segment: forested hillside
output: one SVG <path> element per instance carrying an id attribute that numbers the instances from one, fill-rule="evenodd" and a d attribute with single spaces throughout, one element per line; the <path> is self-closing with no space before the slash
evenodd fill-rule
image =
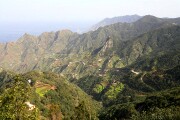
<path id="1" fill-rule="evenodd" d="M 59 119 L 57 120 L 66 119 L 72 119 L 76 120 L 83 119 L 97 119 L 98 113 L 101 107 L 100 103 L 99 103 L 94 100 L 84 92 L 77 86 L 70 83 L 61 76 L 57 74 L 46 72 L 42 72 L 34 71 L 23 74 L 18 75 L 10 72 L 2 71 L 0 74 L 0 93 L 1 91 L 0 100 L 0 118 L 3 119 L 31 119 L 29 120 L 36 119 Z M 26 104 L 26 102 L 29 102 L 36 107 L 31 110 Z"/>
<path id="2" fill-rule="evenodd" d="M 180 95 L 179 97 L 180 87 L 180 18 L 159 18 L 148 15 L 130 22 L 120 22 L 101 27 L 96 30 L 81 34 L 74 33 L 68 30 L 64 30 L 56 32 L 47 32 L 43 33 L 39 36 L 34 36 L 26 34 L 15 42 L 0 44 L 0 119 L 30 119 L 59 120 L 63 119 L 68 120 L 94 120 L 98 119 L 105 120 L 110 120 L 133 119 L 137 120 L 162 119 L 180 119 Z M 34 108 L 28 108 L 29 105 Z"/>

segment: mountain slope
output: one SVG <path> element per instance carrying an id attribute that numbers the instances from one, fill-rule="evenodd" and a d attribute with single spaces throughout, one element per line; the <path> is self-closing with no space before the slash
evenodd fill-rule
<path id="1" fill-rule="evenodd" d="M 22 80 L 19 80 L 24 83 L 26 88 L 30 85 L 29 90 L 30 88 L 30 94 L 27 96 L 29 97 L 28 101 L 34 105 L 36 106 L 36 107 L 40 112 L 41 118 L 43 119 L 45 118 L 52 119 L 53 116 L 58 118 L 58 120 L 61 118 L 66 119 L 77 119 L 81 117 L 83 117 L 88 120 L 90 116 L 92 120 L 93 119 L 97 119 L 97 112 L 101 107 L 101 105 L 85 93 L 79 88 L 77 86 L 70 83 L 62 77 L 60 75 L 52 73 L 32 71 L 32 72 L 27 73 L 18 75 L 17 79 L 18 78 Z M 13 88 L 13 85 L 15 88 L 20 87 L 24 87 L 19 84 L 19 86 L 14 86 L 16 81 L 16 74 L 10 74 L 9 72 L 3 71 L 0 74 L 0 89 L 1 95 L 7 91 L 9 89 Z M 22 90 L 18 92 L 24 92 L 26 93 L 28 91 L 22 91 L 27 89 L 22 89 Z M 80 111 L 80 108 L 85 110 L 84 112 Z M 88 116 L 83 116 L 81 115 L 85 114 Z M 81 116 L 75 116 L 79 114 Z M 15 93 L 10 93 L 13 94 Z M 59 119 L 58 116 L 60 117 Z"/>
<path id="2" fill-rule="evenodd" d="M 67 58 L 62 60 L 62 66 L 58 66 L 54 67 L 52 66 L 56 64 L 56 60 L 48 61 L 47 64 L 51 64 L 52 68 L 51 69 L 56 72 L 60 72 L 65 75 L 71 73 L 71 75 L 75 78 L 79 78 L 86 75 L 93 74 L 100 76 L 104 74 L 109 70 L 113 68 L 121 68 L 131 64 L 135 62 L 141 61 L 142 57 L 149 58 L 149 59 L 157 54 L 162 56 L 166 54 L 171 55 L 168 53 L 174 53 L 170 56 L 174 55 L 174 59 L 175 59 L 174 63 L 177 63 L 175 65 L 180 64 L 177 62 L 179 58 L 178 56 L 179 52 L 179 36 L 180 28 L 177 26 L 173 26 L 175 27 L 165 28 L 160 29 L 150 32 L 146 33 L 130 41 L 120 42 L 121 43 L 115 45 L 119 46 L 116 48 L 114 45 L 112 48 L 112 43 L 113 39 L 108 39 L 106 43 L 101 47 L 98 48 L 91 52 L 90 51 L 84 52 L 77 54 L 68 54 L 67 56 L 63 55 L 58 57 Z M 172 62 L 168 67 L 174 67 Z M 159 58 L 159 63 L 163 63 L 160 60 Z M 171 61 L 170 57 L 169 59 L 169 63 Z"/>
<path id="3" fill-rule="evenodd" d="M 148 46 L 149 42 L 145 43 L 144 44 L 143 39 L 147 41 L 146 37 L 151 37 L 151 31 L 158 29 L 163 28 L 165 29 L 169 27 L 174 26 L 174 21 L 178 23 L 178 19 L 165 19 L 157 18 L 153 16 L 146 16 L 133 23 L 118 23 L 101 28 L 93 32 L 90 32 L 79 35 L 70 31 L 66 30 L 54 33 L 44 33 L 38 37 L 26 34 L 15 43 L 11 43 L 1 44 L 0 66 L 8 69 L 20 72 L 25 72 L 30 71 L 36 69 L 46 71 L 62 72 L 63 74 L 67 74 L 71 73 L 71 76 L 77 76 L 81 77 L 80 73 L 86 75 L 90 73 L 97 73 L 100 68 L 102 73 L 107 67 L 111 68 L 115 65 L 117 67 L 123 67 L 130 64 L 140 57 L 152 51 L 151 49 L 156 49 L 155 44 L 154 47 Z M 138 48 L 134 53 L 131 47 L 140 46 L 141 43 L 146 45 L 142 45 L 143 48 Z M 145 34 L 138 43 L 135 39 L 142 34 Z M 159 34 L 153 37 L 158 37 Z M 116 60 L 121 60 L 121 63 Z M 92 65 L 91 69 L 88 68 Z M 167 38 L 172 36 L 166 36 Z M 108 64 L 106 63 L 112 61 Z"/>
<path id="4" fill-rule="evenodd" d="M 55 33 L 54 32 L 48 33 L 44 33 L 42 34 L 38 37 L 26 34 L 20 38 L 20 39 L 15 42 L 5 43 L 7 44 L 1 44 L 0 53 L 0 63 L 3 68 L 11 68 L 11 70 L 22 72 L 25 71 L 29 71 L 33 69 L 39 60 L 40 61 L 44 59 L 42 58 L 50 57 L 48 58 L 55 56 L 55 54 L 61 51 L 65 47 L 68 42 L 72 40 L 72 38 L 76 37 L 77 35 L 76 33 L 72 33 L 72 32 L 68 30 L 63 30 L 65 31 L 59 31 Z"/>
<path id="5" fill-rule="evenodd" d="M 171 106 L 173 100 L 177 101 L 178 95 L 174 94 L 166 102 L 157 101 L 163 104 L 161 109 L 156 102 L 159 96 L 151 97 L 147 97 L 155 92 L 167 91 L 171 94 L 171 90 L 179 91 L 180 53 L 180 18 L 170 19 L 163 19 L 148 15 L 143 17 L 135 22 L 131 23 L 117 23 L 97 29 L 97 30 L 82 34 L 77 34 L 67 30 L 58 32 L 44 33 L 38 37 L 26 34 L 15 43 L 0 44 L 0 66 L 6 69 L 22 73 L 20 76 L 26 79 L 23 80 L 32 80 L 31 86 L 33 93 L 31 101 L 35 104 L 42 113 L 42 117 L 51 118 L 51 107 L 56 108 L 53 115 L 57 114 L 63 116 L 67 119 L 79 119 L 85 116 L 88 119 L 93 116 L 97 119 L 97 107 L 101 107 L 98 103 L 90 98 L 87 94 L 92 95 L 93 99 L 100 100 L 105 108 L 105 110 L 101 112 L 100 118 L 105 119 L 118 119 L 116 118 L 129 119 L 133 116 L 139 118 L 147 116 L 152 113 L 159 113 L 153 110 L 157 107 L 160 112 L 167 113 L 168 110 L 175 110 L 178 114 L 179 104 L 172 104 L 176 107 Z M 1 92 L 12 82 L 12 77 L 13 73 L 2 72 L 0 80 Z M 151 111 L 147 110 L 146 105 L 150 103 L 156 106 Z M 166 105 L 170 105 L 172 108 L 166 110 Z M 41 70 L 44 72 L 34 72 L 31 70 Z M 165 97 L 160 95 L 160 98 L 164 101 Z M 148 113 L 144 115 L 140 113 L 144 111 Z M 59 74 L 50 73 L 54 72 Z M 83 89 L 86 93 L 82 92 Z"/>
<path id="6" fill-rule="evenodd" d="M 112 106 L 107 108 L 101 112 L 100 119 L 101 120 L 107 120 L 112 119 L 110 120 L 123 119 L 144 120 L 155 119 L 167 119 L 169 120 L 174 119 L 178 119 L 180 118 L 179 113 L 180 108 L 179 99 L 179 95 L 176 94 L 179 92 L 180 92 L 180 88 L 178 87 L 170 89 L 168 89 L 160 92 L 156 92 L 149 95 L 148 95 L 145 99 L 138 102 L 132 102 L 121 104 L 116 104 Z"/>

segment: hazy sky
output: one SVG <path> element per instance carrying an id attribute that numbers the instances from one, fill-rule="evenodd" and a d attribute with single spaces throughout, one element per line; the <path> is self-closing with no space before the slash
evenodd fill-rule
<path id="1" fill-rule="evenodd" d="M 0 42 L 4 42 L 17 39 L 23 35 L 26 32 L 30 34 L 37 35 L 45 31 L 55 31 L 67 28 L 73 31 L 82 31 L 87 30 L 91 26 L 105 18 L 118 16 L 129 15 L 137 14 L 142 16 L 148 14 L 153 15 L 159 17 L 180 17 L 180 0 L 0 0 Z"/>
<path id="2" fill-rule="evenodd" d="M 142 15 L 150 14 L 153 15 L 160 17 L 180 17 L 180 0 L 0 0 L 0 22 L 35 22 L 39 21 L 46 22 L 63 22 L 86 21 L 98 21 L 106 17 L 111 17 L 118 16 L 135 14 Z"/>

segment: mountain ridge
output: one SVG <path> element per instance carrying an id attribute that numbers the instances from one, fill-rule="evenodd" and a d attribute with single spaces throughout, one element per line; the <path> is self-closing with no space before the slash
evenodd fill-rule
<path id="1" fill-rule="evenodd" d="M 0 44 L 0 68 L 2 67 L 0 74 L 0 90 L 12 83 L 17 81 L 17 79 L 9 81 L 15 73 L 11 72 L 6 72 L 5 69 L 20 73 L 18 78 L 24 77 L 24 80 L 32 80 L 31 88 L 34 95 L 31 102 L 36 105 L 41 112 L 43 117 L 47 118 L 52 117 L 63 116 L 68 119 L 75 119 L 91 118 L 91 114 L 95 118 L 99 117 L 100 120 L 119 119 L 142 119 L 146 118 L 151 119 L 160 116 L 163 118 L 173 119 L 180 116 L 176 115 L 179 111 L 179 97 L 177 93 L 179 90 L 180 80 L 179 82 L 180 62 L 180 18 L 170 19 L 168 18 L 164 19 L 149 15 L 147 15 L 136 21 L 131 23 L 117 23 L 98 28 L 97 30 L 81 34 L 74 33 L 68 30 L 53 32 L 45 32 L 38 36 L 33 36 L 26 34 L 17 41 L 12 43 Z M 101 102 L 104 108 L 101 109 L 100 114 L 97 115 L 96 107 L 101 107 L 96 105 L 97 101 Z M 85 102 L 81 101 L 77 107 L 77 102 L 84 96 Z M 51 110 L 52 106 L 56 112 L 52 113 Z M 170 105 L 170 109 L 166 107 Z M 176 111 L 174 113 L 168 111 Z M 3 95 L 7 93 L 4 91 Z M 9 86 L 8 90 L 11 90 Z"/>
<path id="2" fill-rule="evenodd" d="M 127 15 L 125 16 L 121 16 L 110 18 L 106 18 L 96 24 L 89 29 L 89 31 L 94 31 L 101 27 L 108 26 L 106 25 L 114 24 L 119 22 L 123 23 L 127 22 L 125 23 L 131 23 L 136 21 L 142 17 L 138 15 Z"/>
<path id="3" fill-rule="evenodd" d="M 39 36 L 38 37 L 25 34 L 23 38 L 22 36 L 17 42 L 11 43 L 13 44 L 8 43 L 5 45 L 1 44 L 2 47 L 0 49 L 1 54 L 0 59 L 1 59 L 0 64 L 4 66 L 6 68 L 16 68 L 16 70 L 18 70 L 22 69 L 22 71 L 27 71 L 32 70 L 41 64 L 44 64 L 41 62 L 48 60 L 48 58 L 51 62 L 53 59 L 59 59 L 58 56 L 78 54 L 89 52 L 89 54 L 96 49 L 100 48 L 104 43 L 104 46 L 109 35 L 112 41 L 113 49 L 117 49 L 125 43 L 121 41 L 125 41 L 130 40 L 137 36 L 142 34 L 143 33 L 163 27 L 174 26 L 174 22 L 170 22 L 175 19 L 171 19 L 168 23 L 167 20 L 163 21 L 156 17 L 152 16 L 146 16 L 133 23 L 118 23 L 101 28 L 93 32 L 83 33 L 85 34 L 80 34 L 74 33 L 68 30 L 53 32 L 48 33 L 48 32 L 43 33 Z M 12 58 L 16 63 L 11 62 Z M 155 22 L 150 22 L 153 20 Z M 12 52 L 14 54 L 9 54 Z M 60 63 L 61 59 L 59 62 Z"/>

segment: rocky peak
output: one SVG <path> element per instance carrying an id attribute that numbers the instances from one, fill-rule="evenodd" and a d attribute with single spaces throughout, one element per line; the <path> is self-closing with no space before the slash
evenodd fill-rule
<path id="1" fill-rule="evenodd" d="M 22 37 L 17 40 L 17 42 L 22 42 L 33 41 L 37 39 L 37 37 L 36 36 L 25 33 Z"/>

